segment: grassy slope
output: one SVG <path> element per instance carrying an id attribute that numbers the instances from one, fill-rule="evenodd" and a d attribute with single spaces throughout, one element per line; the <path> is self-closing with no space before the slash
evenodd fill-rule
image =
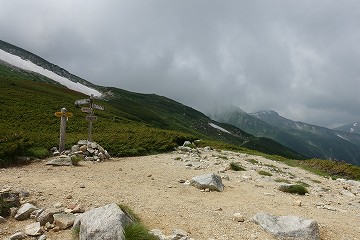
<path id="1" fill-rule="evenodd" d="M 218 148 L 241 151 L 281 161 L 294 166 L 299 166 L 323 175 L 332 176 L 338 176 L 355 179 L 360 179 L 360 168 L 349 164 L 314 159 L 304 161 L 292 160 L 288 158 L 302 158 L 292 151 L 269 139 L 255 138 L 231 125 L 222 124 L 220 125 L 235 134 L 229 135 L 208 126 L 209 119 L 202 114 L 188 107 L 163 97 L 133 93 L 117 89 L 106 89 L 114 92 L 115 97 L 107 101 L 95 101 L 99 104 L 105 106 L 105 111 L 97 111 L 98 121 L 94 123 L 93 139 L 105 147 L 113 156 L 129 156 L 169 151 L 186 140 L 204 139 L 199 143 L 203 146 L 208 145 Z M 10 68 L 0 64 L 0 88 L 1 92 L 0 105 L 0 161 L 0 167 L 14 163 L 15 155 L 26 155 L 40 157 L 45 157 L 49 148 L 58 145 L 59 126 L 60 120 L 54 116 L 54 112 L 59 111 L 63 106 L 75 114 L 68 120 L 66 142 L 68 148 L 78 140 L 87 138 L 87 124 L 84 114 L 72 104 L 78 99 L 87 98 L 87 96 L 53 84 L 49 80 L 34 74 L 16 71 Z"/>
<path id="2" fill-rule="evenodd" d="M 224 126 L 234 134 L 228 134 L 220 131 L 207 124 L 211 121 L 206 116 L 195 110 L 162 96 L 133 93 L 118 89 L 105 89 L 113 92 L 113 96 L 106 101 L 96 101 L 96 103 L 105 106 L 105 111 L 95 111 L 98 118 L 93 127 L 93 139 L 103 145 L 113 156 L 127 156 L 169 151 L 186 140 L 203 139 L 214 144 L 220 144 L 224 142 L 229 146 L 239 149 L 241 145 L 268 153 L 298 158 L 297 154 L 277 143 L 266 139 L 258 139 L 230 125 Z M 39 152 L 46 153 L 47 149 L 58 145 L 59 126 L 60 120 L 54 116 L 54 112 L 59 111 L 63 106 L 75 115 L 69 119 L 67 126 L 66 144 L 68 148 L 79 139 L 87 139 L 87 124 L 84 113 L 74 106 L 75 100 L 89 97 L 84 95 L 54 84 L 47 79 L 36 74 L 16 70 L 0 64 L 0 89 L 2 93 L 0 101 L 0 115 L 4 117 L 0 118 L 0 160 L 5 161 L 13 161 L 14 155 L 30 155 L 39 156 Z"/>

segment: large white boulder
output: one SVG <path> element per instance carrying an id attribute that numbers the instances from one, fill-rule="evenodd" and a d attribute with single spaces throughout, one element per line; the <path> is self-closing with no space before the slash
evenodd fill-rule
<path id="1" fill-rule="evenodd" d="M 124 235 L 123 230 L 126 225 L 131 224 L 132 220 L 130 218 L 126 213 L 122 211 L 118 205 L 113 203 L 97 208 L 87 211 L 76 218 L 73 227 L 75 230 L 79 230 L 79 240 L 96 240 L 100 239 L 105 240 L 124 240 Z"/>
<path id="2" fill-rule="evenodd" d="M 220 192 L 224 190 L 224 186 L 222 182 L 222 180 L 220 176 L 213 174 L 215 173 L 209 173 L 211 174 L 207 174 L 193 177 L 191 181 L 190 182 L 191 185 L 196 187 L 200 189 L 208 189 L 214 191 L 218 191 Z"/>
<path id="3" fill-rule="evenodd" d="M 254 222 L 260 225 L 263 229 L 272 234 L 278 239 L 285 240 L 320 240 L 320 236 L 318 224 L 315 220 L 307 220 L 297 216 L 274 216 L 267 213 L 257 213 L 253 218 Z"/>

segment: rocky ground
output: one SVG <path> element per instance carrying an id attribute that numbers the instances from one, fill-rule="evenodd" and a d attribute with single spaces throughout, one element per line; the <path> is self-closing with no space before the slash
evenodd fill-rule
<path id="1" fill-rule="evenodd" d="M 294 215 L 309 219 L 315 219 L 319 225 L 322 240 L 360 240 L 360 187 L 354 182 L 327 179 L 310 173 L 298 168 L 290 167 L 262 157 L 223 151 L 205 149 L 191 150 L 185 149 L 167 154 L 139 157 L 114 159 L 100 163 L 87 161 L 80 162 L 80 166 L 63 166 L 57 167 L 45 165 L 44 161 L 35 162 L 29 165 L 15 168 L 0 169 L 0 190 L 26 190 L 31 194 L 23 200 L 45 208 L 66 206 L 74 203 L 81 204 L 86 210 L 113 202 L 126 204 L 136 212 L 150 229 L 156 228 L 169 235 L 173 229 L 181 229 L 187 231 L 193 239 L 215 239 L 219 240 L 232 239 L 275 239 L 252 221 L 252 217 L 259 212 L 265 212 L 275 215 Z M 188 184 L 189 180 L 195 176 L 213 172 L 221 176 L 225 187 L 223 192 L 202 191 Z M 13 219 L 7 219 L 7 222 L 0 224 L 0 239 L 6 239 L 17 231 L 21 231 L 34 220 L 17 221 Z M 309 194 L 302 196 L 281 192 L 277 188 L 285 182 L 308 184 Z M 72 230 L 62 230 L 58 232 L 51 230 L 45 233 L 48 239 L 72 239 Z M 229 162 L 236 162 L 244 167 L 247 171 L 235 171 L 228 169 Z M 272 176 L 261 175 L 258 171 L 265 171 L 272 174 Z"/>

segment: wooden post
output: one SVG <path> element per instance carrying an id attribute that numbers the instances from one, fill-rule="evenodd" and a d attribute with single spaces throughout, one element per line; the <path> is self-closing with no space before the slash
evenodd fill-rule
<path id="1" fill-rule="evenodd" d="M 66 127 L 66 123 L 67 119 L 66 112 L 67 112 L 66 108 L 62 108 L 61 110 L 62 116 L 61 115 L 60 132 L 60 138 L 59 149 L 60 153 L 64 151 L 65 149 L 65 139 Z"/>
<path id="2" fill-rule="evenodd" d="M 88 142 L 92 142 L 92 135 L 91 137 L 92 131 L 92 122 L 93 118 L 92 120 L 93 116 L 93 95 L 92 93 L 89 99 L 90 99 L 89 108 L 90 106 L 90 114 L 89 112 L 90 117 L 89 122 L 88 137 Z"/>

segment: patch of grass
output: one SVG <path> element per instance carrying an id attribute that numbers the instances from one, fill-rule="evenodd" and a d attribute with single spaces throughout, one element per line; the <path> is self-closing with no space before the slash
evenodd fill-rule
<path id="1" fill-rule="evenodd" d="M 70 230 L 72 230 L 72 239 L 75 240 L 79 240 L 80 228 L 81 227 L 74 227 Z"/>
<path id="2" fill-rule="evenodd" d="M 71 156 L 71 161 L 74 166 L 79 166 L 79 162 L 83 160 L 83 158 L 78 156 Z"/>
<path id="3" fill-rule="evenodd" d="M 253 159 L 247 159 L 246 161 L 255 165 L 259 163 L 257 160 Z"/>
<path id="4" fill-rule="evenodd" d="M 134 211 L 128 206 L 124 204 L 118 204 L 118 205 L 123 212 L 125 212 L 130 219 L 135 222 L 140 223 L 141 221 L 140 217 L 134 213 Z"/>
<path id="5" fill-rule="evenodd" d="M 290 184 L 291 182 L 289 180 L 281 178 L 278 178 L 273 181 L 278 182 L 280 182 Z"/>
<path id="6" fill-rule="evenodd" d="M 259 173 L 258 174 L 265 176 L 273 176 L 273 174 L 270 174 L 272 173 L 265 171 L 261 170 L 257 172 Z"/>
<path id="7" fill-rule="evenodd" d="M 230 165 L 229 164 L 231 170 L 236 171 L 246 171 L 246 169 L 240 165 L 241 164 L 235 162 L 231 162 Z"/>
<path id="8" fill-rule="evenodd" d="M 158 240 L 158 238 L 154 235 L 150 233 L 149 232 L 149 231 L 145 226 L 140 223 L 135 223 L 125 226 L 124 231 L 125 240 Z"/>
<path id="9" fill-rule="evenodd" d="M 310 181 L 312 181 L 314 183 L 320 184 L 321 182 L 321 181 L 313 179 L 310 179 Z"/>
<path id="10" fill-rule="evenodd" d="M 297 178 L 295 177 L 297 176 L 292 173 L 287 173 L 290 177 L 292 179 Z"/>
<path id="11" fill-rule="evenodd" d="M 32 147 L 26 150 L 26 155 L 31 156 L 37 158 L 43 159 L 49 157 L 50 155 L 49 150 L 43 147 Z"/>
<path id="12" fill-rule="evenodd" d="M 273 171 L 277 173 L 286 173 L 274 165 L 268 164 L 266 164 L 264 165 L 268 167 L 272 169 L 270 170 Z"/>
<path id="13" fill-rule="evenodd" d="M 312 186 L 304 182 L 300 181 L 296 181 L 296 183 L 305 187 L 309 187 Z"/>
<path id="14" fill-rule="evenodd" d="M 308 191 L 307 188 L 303 186 L 298 184 L 294 185 L 290 184 L 291 185 L 283 185 L 279 187 L 279 189 L 280 191 L 289 193 L 293 194 L 304 195 L 309 192 Z"/>
<path id="15" fill-rule="evenodd" d="M 124 204 L 118 204 L 122 211 L 126 213 L 126 214 L 133 222 L 124 227 L 124 232 L 125 240 L 158 240 L 158 238 L 149 232 L 149 229 L 141 223 L 141 220 L 139 216 L 135 214 L 133 210 L 131 208 Z"/>
<path id="16" fill-rule="evenodd" d="M 357 180 L 360 180 L 360 166 L 357 166 L 342 162 L 331 160 L 314 159 L 310 159 L 308 160 L 300 161 L 296 161 L 300 167 L 304 168 L 304 169 L 325 177 L 331 177 L 335 179 L 340 177 L 341 178 Z"/>
<path id="17" fill-rule="evenodd" d="M 10 214 L 10 207 L 1 197 L 0 200 L 0 216 L 5 217 L 9 216 Z"/>

